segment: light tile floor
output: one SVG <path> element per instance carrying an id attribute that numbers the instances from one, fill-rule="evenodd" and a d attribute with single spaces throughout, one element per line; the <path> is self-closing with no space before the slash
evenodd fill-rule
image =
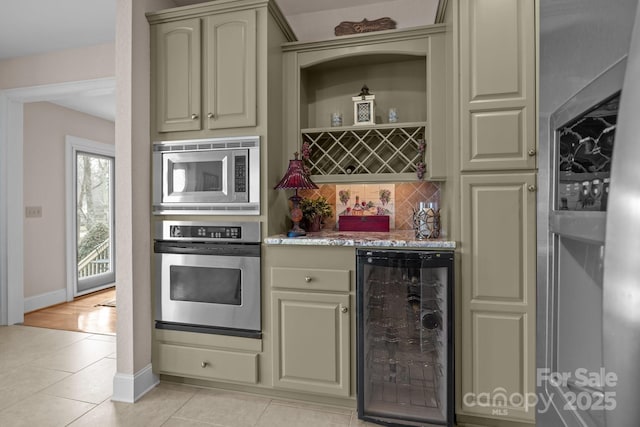
<path id="1" fill-rule="evenodd" d="M 113 426 L 131 426 L 200 427 L 213 426 L 236 427 L 334 427 L 376 426 L 358 420 L 355 412 L 349 409 L 307 404 L 244 394 L 165 383 L 160 384 L 134 404 L 111 402 L 113 376 L 116 371 L 115 336 L 92 334 L 15 325 L 17 326 L 0 326 L 0 427 L 34 426 L 43 427 L 74 426 L 104 427 Z"/>

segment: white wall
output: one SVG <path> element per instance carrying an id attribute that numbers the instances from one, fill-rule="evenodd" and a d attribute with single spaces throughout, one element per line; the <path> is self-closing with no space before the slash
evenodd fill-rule
<path id="1" fill-rule="evenodd" d="M 151 240 L 150 131 L 150 34 L 145 12 L 171 7 L 174 2 L 167 0 L 117 0 L 116 7 L 116 180 L 116 266 L 118 310 L 117 339 L 117 373 L 114 379 L 114 393 L 111 400 L 133 402 L 156 384 L 157 378 L 151 373 L 151 342 L 153 328 L 151 310 L 151 261 L 152 247 Z"/>
<path id="2" fill-rule="evenodd" d="M 64 50 L 38 55 L 4 60 L 0 61 L 0 89 L 18 88 L 57 83 L 96 79 L 114 76 L 115 62 L 114 44 L 110 43 L 82 48 Z"/>
<path id="3" fill-rule="evenodd" d="M 66 291 L 65 226 L 65 135 L 71 135 L 99 142 L 114 144 L 115 134 L 115 124 L 111 122 L 46 102 L 24 103 L 24 138 L 23 201 L 25 206 L 42 206 L 42 218 L 24 218 L 24 295 L 26 299 L 56 291 Z M 31 309 L 42 307 L 37 305 Z"/>
<path id="4" fill-rule="evenodd" d="M 438 0 L 396 0 L 388 2 L 371 4 L 364 6 L 360 6 L 293 15 L 287 17 L 289 23 L 299 41 L 312 41 L 332 39 L 336 37 L 333 30 L 341 21 L 353 21 L 358 22 L 364 19 L 371 21 L 388 16 L 395 21 L 398 29 L 433 24 L 435 19 L 438 4 Z M 393 14 L 389 14 L 389 10 L 393 10 Z"/>

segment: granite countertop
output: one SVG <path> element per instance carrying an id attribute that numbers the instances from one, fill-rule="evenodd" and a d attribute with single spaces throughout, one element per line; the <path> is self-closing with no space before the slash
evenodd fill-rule
<path id="1" fill-rule="evenodd" d="M 416 239 L 413 230 L 399 230 L 401 231 L 379 232 L 355 232 L 323 231 L 315 233 L 309 233 L 305 236 L 297 237 L 288 237 L 284 234 L 266 237 L 264 240 L 264 244 L 279 245 L 324 246 L 346 246 L 369 247 L 397 247 L 416 248 L 439 249 L 455 249 L 456 245 L 455 241 L 451 241 L 442 239 L 428 239 L 420 240 Z"/>

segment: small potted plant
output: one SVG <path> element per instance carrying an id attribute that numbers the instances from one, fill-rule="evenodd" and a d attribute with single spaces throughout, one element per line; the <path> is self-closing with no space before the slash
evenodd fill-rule
<path id="1" fill-rule="evenodd" d="M 325 197 L 321 196 L 315 199 L 308 198 L 304 199 L 300 202 L 300 207 L 302 211 L 304 220 L 307 224 L 308 231 L 314 232 L 320 231 L 324 219 L 332 216 L 333 214 L 332 208 Z"/>

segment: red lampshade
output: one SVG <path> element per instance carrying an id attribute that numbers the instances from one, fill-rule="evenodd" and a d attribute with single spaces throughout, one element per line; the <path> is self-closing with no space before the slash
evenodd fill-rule
<path id="1" fill-rule="evenodd" d="M 288 169 L 281 181 L 273 189 L 318 189 L 317 185 L 312 182 L 306 171 L 302 160 L 298 159 L 298 153 L 294 153 L 294 159 L 289 161 Z"/>

